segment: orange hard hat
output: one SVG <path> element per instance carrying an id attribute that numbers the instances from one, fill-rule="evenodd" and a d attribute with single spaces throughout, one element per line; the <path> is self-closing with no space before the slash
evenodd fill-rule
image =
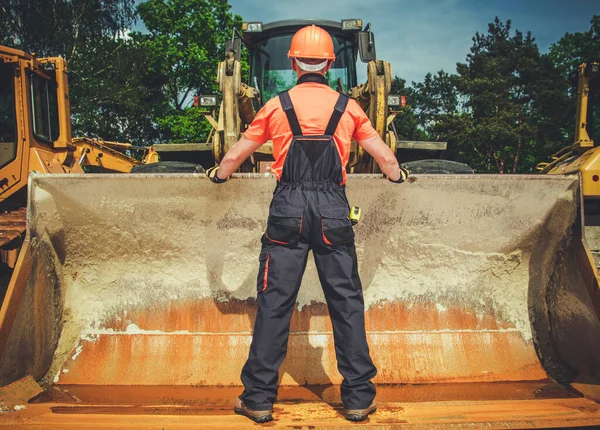
<path id="1" fill-rule="evenodd" d="M 313 24 L 313 25 L 302 28 L 296 32 L 291 41 L 288 57 L 293 58 L 303 58 L 320 59 L 335 60 L 333 40 L 327 31 Z"/>

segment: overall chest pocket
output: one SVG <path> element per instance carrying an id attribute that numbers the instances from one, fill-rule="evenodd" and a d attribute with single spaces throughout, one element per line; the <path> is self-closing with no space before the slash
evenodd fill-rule
<path id="1" fill-rule="evenodd" d="M 349 218 L 349 209 L 345 206 L 327 206 L 325 207 L 320 207 L 322 234 L 323 242 L 328 245 L 339 245 L 349 243 L 354 240 L 354 233 L 351 222 Z"/>
<path id="2" fill-rule="evenodd" d="M 285 245 L 297 243 L 302 232 L 302 226 L 304 207 L 285 205 L 274 205 L 270 210 L 267 224 L 266 237 L 272 242 Z"/>

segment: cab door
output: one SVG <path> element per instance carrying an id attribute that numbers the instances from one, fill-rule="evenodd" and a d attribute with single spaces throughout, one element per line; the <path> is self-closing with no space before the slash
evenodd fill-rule
<path id="1" fill-rule="evenodd" d="M 24 130 L 19 127 L 17 119 L 19 114 L 23 111 L 22 106 L 17 102 L 18 96 L 21 92 L 19 85 L 18 72 L 18 63 L 0 63 L 0 201 L 5 200 L 7 196 L 15 193 L 21 186 L 22 166 L 18 159 L 22 158 L 23 148 L 19 148 L 19 143 L 24 137 L 20 135 Z"/>

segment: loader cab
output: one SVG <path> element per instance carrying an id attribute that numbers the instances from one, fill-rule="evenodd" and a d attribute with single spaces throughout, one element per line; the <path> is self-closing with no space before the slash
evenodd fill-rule
<path id="1" fill-rule="evenodd" d="M 339 22 L 320 20 L 287 20 L 264 24 L 257 22 L 244 23 L 242 28 L 245 43 L 249 51 L 249 80 L 248 85 L 259 89 L 261 96 L 260 105 L 264 104 L 280 92 L 290 88 L 296 83 L 297 78 L 291 67 L 291 61 L 287 56 L 292 37 L 300 28 L 314 24 L 323 28 L 331 34 L 334 44 L 336 59 L 326 77 L 330 86 L 334 89 L 338 89 L 344 91 L 357 85 L 357 74 L 356 65 L 359 48 L 359 35 L 362 31 L 362 20 L 352 19 Z"/>
<path id="2" fill-rule="evenodd" d="M 67 161 L 67 149 L 71 142 L 70 113 L 67 84 L 67 69 L 65 60 L 58 57 L 40 58 L 16 49 L 0 46 L 0 210 L 7 210 L 23 205 L 25 201 L 28 176 L 29 171 L 60 173 L 66 172 L 62 162 Z"/>
<path id="3" fill-rule="evenodd" d="M 0 169 L 15 159 L 17 151 L 17 122 L 15 100 L 15 90 L 14 67 L 8 64 L 1 63 L 0 66 Z"/>

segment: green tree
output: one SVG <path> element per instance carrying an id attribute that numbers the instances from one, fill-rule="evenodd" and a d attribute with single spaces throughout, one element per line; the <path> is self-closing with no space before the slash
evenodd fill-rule
<path id="1" fill-rule="evenodd" d="M 191 107 L 195 93 L 216 93 L 218 89 L 215 82 L 218 62 L 224 59 L 225 42 L 230 37 L 233 26 L 240 24 L 241 18 L 229 13 L 230 6 L 224 0 L 148 0 L 138 5 L 137 10 L 149 33 L 128 33 L 136 14 L 136 0 L 0 0 L 0 42 L 42 56 L 61 55 L 69 61 L 71 103 L 74 133 L 102 137 L 108 140 L 120 140 L 142 145 L 163 141 L 197 141 L 205 139 L 210 126 L 197 109 Z"/>
<path id="2" fill-rule="evenodd" d="M 162 89 L 167 77 L 154 70 L 148 69 L 147 64 L 154 59 L 148 49 L 134 37 L 125 39 L 101 39 L 86 49 L 87 56 L 76 56 L 71 65 L 72 72 L 70 78 L 73 131 L 74 135 L 100 136 L 106 140 L 125 141 L 141 146 L 159 142 L 166 138 L 155 119 L 170 107 Z"/>
<path id="3" fill-rule="evenodd" d="M 591 25 L 588 31 L 573 33 L 567 33 L 559 40 L 550 47 L 548 57 L 554 64 L 564 80 L 568 85 L 565 89 L 561 88 L 562 92 L 560 96 L 566 106 L 562 111 L 564 116 L 561 122 L 566 130 L 566 143 L 572 143 L 574 138 L 577 90 L 577 69 L 582 63 L 590 61 L 600 61 L 600 15 L 594 15 L 591 21 Z M 597 112 L 593 119 L 594 123 L 588 128 L 594 130 L 600 130 L 600 116 Z M 547 103 L 546 107 L 551 108 L 553 103 Z M 558 109 L 563 108 L 559 105 Z"/>
<path id="4" fill-rule="evenodd" d="M 562 73 L 566 75 L 570 72 L 576 70 L 579 65 L 588 61 L 600 61 L 600 15 L 594 15 L 591 21 L 591 26 L 589 30 L 584 32 L 571 33 L 567 33 L 558 41 L 550 46 L 549 53 L 550 59 Z"/>
<path id="5" fill-rule="evenodd" d="M 149 60 L 149 52 L 136 40 L 126 35 L 135 18 L 135 0 L 0 0 L 0 43 L 42 56 L 61 56 L 68 61 L 71 109 L 74 135 L 100 136 L 108 140 L 130 141 L 137 144 L 144 144 L 159 140 L 160 136 L 154 116 L 158 115 L 163 105 L 161 77 L 148 70 L 145 65 Z"/>
<path id="6" fill-rule="evenodd" d="M 542 109 L 549 97 L 549 89 L 553 86 L 561 86 L 560 75 L 556 73 L 551 62 L 544 60 L 530 32 L 524 34 L 517 29 L 512 36 L 510 19 L 504 23 L 497 18 L 489 25 L 487 34 L 477 33 L 473 39 L 473 45 L 465 63 L 457 64 L 457 88 L 466 98 L 466 106 L 472 116 L 472 124 L 462 127 L 465 135 L 461 136 L 462 153 L 470 157 L 471 165 L 480 171 L 494 171 L 500 173 L 532 172 L 540 156 L 538 147 L 556 146 L 557 142 L 551 141 L 561 135 L 560 127 L 550 134 L 544 127 L 554 126 L 548 119 L 549 112 Z"/>
<path id="7" fill-rule="evenodd" d="M 135 0 L 0 0 L 0 43 L 30 52 L 34 52 L 39 56 L 61 56 L 70 61 L 84 48 L 106 37 L 115 38 L 128 29 L 135 17 Z"/>
<path id="8" fill-rule="evenodd" d="M 449 74 L 441 70 L 436 74 L 427 74 L 422 82 L 413 84 L 407 91 L 411 96 L 418 130 L 422 130 L 431 140 L 447 141 L 449 146 L 443 157 L 469 164 L 478 171 L 506 173 L 533 172 L 536 164 L 547 159 L 553 152 L 565 144 L 565 124 L 568 113 L 564 78 L 548 56 L 540 53 L 531 34 L 512 30 L 510 21 L 502 22 L 497 18 L 489 25 L 487 34 L 477 33 L 473 39 L 473 45 L 464 63 L 457 64 L 457 74 Z"/>
<path id="9" fill-rule="evenodd" d="M 418 106 L 418 118 L 420 122 L 430 134 L 434 131 L 433 127 L 438 120 L 443 116 L 456 114 L 459 109 L 459 101 L 460 97 L 456 85 L 456 75 L 451 75 L 441 70 L 435 75 L 427 73 L 422 83 L 413 83 L 412 87 L 416 105 Z"/>
<path id="10" fill-rule="evenodd" d="M 218 63 L 224 59 L 226 41 L 231 37 L 233 28 L 241 23 L 242 18 L 229 12 L 231 6 L 224 0 L 148 0 L 138 5 L 138 12 L 149 33 L 135 35 L 150 51 L 149 71 L 168 77 L 162 88 L 168 102 L 168 107 L 156 120 L 173 142 L 188 141 L 205 141 L 209 126 L 207 122 L 198 118 L 198 114 L 192 106 L 193 95 L 197 93 L 217 93 L 216 75 Z"/>
<path id="11" fill-rule="evenodd" d="M 428 73 L 422 83 L 413 83 L 413 88 L 418 115 L 419 123 L 426 131 L 432 141 L 446 141 L 448 145 L 443 155 L 444 158 L 471 164 L 473 159 L 480 157 L 479 148 L 469 144 L 468 136 L 473 126 L 473 117 L 466 105 L 467 97 L 458 90 L 458 76 L 441 70 L 434 75 Z"/>
<path id="12" fill-rule="evenodd" d="M 400 140 L 428 140 L 429 138 L 424 128 L 421 124 L 415 110 L 420 101 L 416 92 L 411 87 L 407 87 L 405 80 L 396 76 L 392 82 L 391 94 L 405 96 L 408 104 L 400 110 L 393 123 L 395 129 Z"/>

